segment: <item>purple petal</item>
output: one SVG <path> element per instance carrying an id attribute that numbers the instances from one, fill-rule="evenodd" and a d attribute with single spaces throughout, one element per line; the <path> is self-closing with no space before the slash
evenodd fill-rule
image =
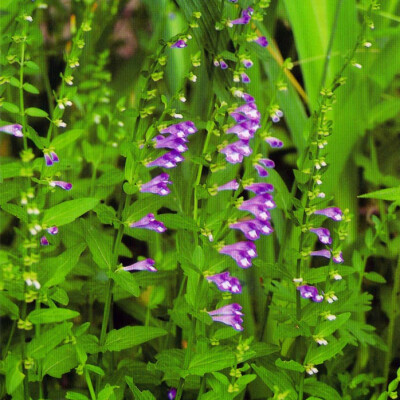
<path id="1" fill-rule="evenodd" d="M 49 242 L 45 236 L 42 236 L 40 240 L 40 244 L 43 246 L 45 246 L 49 245 Z"/>
<path id="2" fill-rule="evenodd" d="M 252 60 L 248 59 L 243 59 L 242 62 L 245 68 L 249 68 L 253 66 L 253 64 Z"/>
<path id="3" fill-rule="evenodd" d="M 321 215 L 323 215 L 336 221 L 338 221 L 342 220 L 343 216 L 343 214 L 340 208 L 336 207 L 330 207 L 328 208 L 327 208 L 315 211 L 314 214 Z"/>
<path id="4" fill-rule="evenodd" d="M 326 228 L 312 228 L 311 227 L 310 232 L 315 233 L 318 237 L 319 241 L 324 244 L 329 244 L 329 246 L 332 242 L 332 239 L 330 235 L 330 231 Z"/>
<path id="5" fill-rule="evenodd" d="M 187 42 L 182 39 L 179 40 L 170 46 L 172 48 L 183 48 L 187 47 Z"/>
<path id="6" fill-rule="evenodd" d="M 175 388 L 171 388 L 170 390 L 169 388 L 168 395 L 168 400 L 174 400 L 176 396 L 177 392 L 177 389 Z"/>
<path id="7" fill-rule="evenodd" d="M 310 255 L 313 256 L 319 256 L 324 257 L 330 259 L 331 257 L 331 252 L 329 250 L 325 249 L 321 250 L 315 251 L 310 252 Z"/>
<path id="8" fill-rule="evenodd" d="M 49 228 L 48 227 L 47 232 L 52 235 L 56 235 L 58 232 L 58 227 L 56 226 L 54 226 Z"/>
<path id="9" fill-rule="evenodd" d="M 263 36 L 259 37 L 254 41 L 254 42 L 258 44 L 263 47 L 267 47 L 268 45 L 268 43 L 267 39 Z"/>
<path id="10" fill-rule="evenodd" d="M 157 269 L 153 266 L 156 262 L 152 259 L 148 258 L 148 259 L 143 260 L 135 263 L 131 265 L 123 267 L 124 271 L 134 271 L 132 270 L 140 271 L 144 271 L 157 272 Z"/>
<path id="11" fill-rule="evenodd" d="M 269 174 L 267 170 L 261 166 L 257 164 L 253 166 L 255 167 L 254 168 L 258 171 L 257 172 L 260 177 L 267 177 Z"/>
<path id="12" fill-rule="evenodd" d="M 47 166 L 51 166 L 53 165 L 53 161 L 51 157 L 48 153 L 44 153 L 44 157 L 46 165 Z"/>
<path id="13" fill-rule="evenodd" d="M 57 186 L 65 190 L 71 190 L 72 188 L 72 184 L 67 182 L 61 181 L 51 181 L 50 180 L 49 185 L 53 187 Z"/>
<path id="14" fill-rule="evenodd" d="M 275 168 L 275 164 L 273 160 L 262 158 L 263 159 L 259 159 L 258 162 L 265 166 L 267 168 Z"/>
<path id="15" fill-rule="evenodd" d="M 264 140 L 273 148 L 279 148 L 283 147 L 283 142 L 280 140 L 274 137 L 268 137 Z"/>
<path id="16" fill-rule="evenodd" d="M 248 75 L 245 73 L 241 73 L 241 79 L 243 83 L 250 83 L 250 79 Z"/>
<path id="17" fill-rule="evenodd" d="M 214 310 L 207 313 L 212 316 L 219 315 L 233 315 L 231 314 L 238 315 L 243 315 L 243 313 L 241 313 L 242 307 L 240 304 L 236 303 L 232 303 L 232 304 L 227 305 L 215 310 Z"/>
<path id="18" fill-rule="evenodd" d="M 254 97 L 249 94 L 245 93 L 244 93 L 242 97 L 245 101 L 247 103 L 251 103 L 255 101 Z"/>
<path id="19" fill-rule="evenodd" d="M 59 160 L 58 156 L 54 151 L 50 151 L 50 155 L 53 162 L 59 162 Z"/>
<path id="20" fill-rule="evenodd" d="M 130 224 L 129 226 L 132 227 L 141 227 L 146 225 L 150 223 L 151 222 L 155 221 L 154 214 L 150 213 L 149 213 L 138 221 Z"/>
<path id="21" fill-rule="evenodd" d="M 301 297 L 305 298 L 306 299 L 311 299 L 315 302 L 320 302 L 323 300 L 323 296 L 319 295 L 316 287 L 307 285 L 301 285 L 303 286 L 298 286 L 297 289 L 300 293 Z"/>
<path id="22" fill-rule="evenodd" d="M 253 221 L 255 220 L 246 220 L 248 221 L 243 221 L 231 224 L 228 226 L 232 229 L 237 229 L 241 231 L 245 236 L 248 240 L 254 240 L 252 241 L 259 239 L 260 235 L 260 231 L 258 226 Z"/>
<path id="23" fill-rule="evenodd" d="M 255 183 L 245 186 L 245 189 L 253 192 L 256 194 L 262 194 L 269 193 L 274 191 L 274 188 L 272 184 L 266 183 Z"/>
<path id="24" fill-rule="evenodd" d="M 7 125 L 0 127 L 0 132 L 2 132 L 10 134 L 16 137 L 23 137 L 22 126 L 23 125 L 17 124 L 9 124 L 11 125 Z"/>
<path id="25" fill-rule="evenodd" d="M 224 70 L 228 68 L 228 64 L 223 60 L 221 60 L 220 63 L 221 70 L 222 69 Z"/>
<path id="26" fill-rule="evenodd" d="M 217 186 L 217 191 L 230 190 L 237 190 L 239 187 L 239 183 L 235 180 L 231 180 L 233 181 L 230 181 L 225 184 L 218 187 Z"/>

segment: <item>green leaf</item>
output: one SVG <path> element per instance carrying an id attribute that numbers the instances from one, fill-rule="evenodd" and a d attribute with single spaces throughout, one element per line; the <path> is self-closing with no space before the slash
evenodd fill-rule
<path id="1" fill-rule="evenodd" d="M 47 354 L 60 344 L 68 335 L 73 325 L 71 322 L 60 324 L 46 331 L 42 331 L 40 335 L 32 339 L 29 343 L 27 349 L 27 355 L 37 360 L 44 358 Z"/>
<path id="2" fill-rule="evenodd" d="M 28 314 L 27 319 L 34 324 L 46 324 L 50 323 L 61 322 L 79 316 L 80 314 L 79 312 L 72 310 L 60 308 L 50 308 L 46 309 L 40 309 L 34 310 Z"/>
<path id="3" fill-rule="evenodd" d="M 185 229 L 193 231 L 198 231 L 199 229 L 197 225 L 193 219 L 182 214 L 162 214 L 157 216 L 157 220 L 158 220 L 164 223 L 167 228 L 172 229 Z"/>
<path id="4" fill-rule="evenodd" d="M 84 129 L 72 129 L 62 134 L 57 136 L 52 140 L 51 145 L 53 147 L 57 150 L 60 150 L 70 145 L 74 142 L 84 133 Z"/>
<path id="5" fill-rule="evenodd" d="M 193 254 L 192 259 L 193 264 L 200 270 L 202 270 L 204 266 L 205 262 L 205 256 L 203 250 L 201 246 L 197 245 Z"/>
<path id="6" fill-rule="evenodd" d="M 2 108 L 7 111 L 11 113 L 19 113 L 19 111 L 20 111 L 18 106 L 12 103 L 8 102 L 3 102 L 2 104 Z"/>
<path id="7" fill-rule="evenodd" d="M 386 283 L 386 279 L 381 275 L 376 272 L 372 271 L 370 272 L 368 272 L 364 273 L 364 277 L 370 281 L 382 284 Z"/>
<path id="8" fill-rule="evenodd" d="M 73 221 L 82 215 L 91 210 L 99 203 L 99 199 L 91 198 L 82 198 L 63 202 L 47 210 L 45 210 L 43 220 L 43 224 L 49 226 L 54 226 L 52 225 L 61 226 L 67 224 Z"/>
<path id="9" fill-rule="evenodd" d="M 342 397 L 334 388 L 323 382 L 311 378 L 304 381 L 304 392 L 313 395 L 317 396 L 325 400 L 341 400 Z"/>
<path id="10" fill-rule="evenodd" d="M 142 199 L 135 202 L 123 212 L 123 220 L 130 222 L 134 222 L 138 220 L 149 213 L 153 213 L 155 214 L 158 209 L 164 206 L 166 200 L 159 196 L 153 196 Z"/>
<path id="11" fill-rule="evenodd" d="M 20 358 L 13 354 L 9 352 L 5 361 L 6 386 L 6 390 L 8 394 L 12 394 L 23 382 L 25 376 L 22 372 L 22 367 L 21 369 L 22 361 Z"/>
<path id="12" fill-rule="evenodd" d="M 115 399 L 114 393 L 114 389 L 119 387 L 117 386 L 111 386 L 108 384 L 106 384 L 106 385 L 99 393 L 97 397 L 97 400 L 108 400 Z"/>
<path id="13" fill-rule="evenodd" d="M 11 319 L 17 319 L 19 316 L 19 310 L 18 306 L 2 293 L 0 291 L 0 310 L 6 314 L 10 314 L 13 318 Z"/>
<path id="14" fill-rule="evenodd" d="M 28 216 L 24 208 L 23 208 L 18 205 L 10 203 L 7 203 L 0 206 L 6 212 L 16 217 L 25 223 L 28 223 Z"/>
<path id="15" fill-rule="evenodd" d="M 230 351 L 228 347 L 218 347 L 214 348 L 207 352 L 202 354 L 195 354 L 190 363 L 188 369 L 189 373 L 193 375 L 203 376 L 206 373 L 218 371 L 235 365 L 235 357 L 234 352 Z"/>
<path id="16" fill-rule="evenodd" d="M 66 399 L 71 400 L 89 400 L 89 398 L 85 395 L 80 393 L 74 392 L 72 392 L 68 391 L 66 395 Z"/>
<path id="17" fill-rule="evenodd" d="M 118 271 L 111 273 L 111 277 L 117 285 L 127 292 L 137 298 L 140 294 L 140 288 L 136 280 L 133 275 L 127 271 L 122 270 L 118 270 Z"/>
<path id="18" fill-rule="evenodd" d="M 103 376 L 105 375 L 105 373 L 103 369 L 97 366 L 89 364 L 86 364 L 85 367 L 87 369 L 92 372 L 93 372 L 98 375 Z"/>
<path id="19" fill-rule="evenodd" d="M 37 63 L 34 62 L 30 60 L 25 62 L 25 65 L 27 68 L 32 70 L 32 72 L 39 72 L 40 70 L 40 69 Z"/>
<path id="20" fill-rule="evenodd" d="M 305 370 L 303 366 L 299 363 L 293 360 L 285 361 L 279 358 L 275 360 L 275 365 L 279 368 L 285 369 L 302 373 Z"/>
<path id="21" fill-rule="evenodd" d="M 100 268 L 110 270 L 112 269 L 112 243 L 100 231 L 90 224 L 90 222 L 82 219 L 81 218 L 80 222 L 83 228 L 85 235 L 85 240 L 88 245 L 94 261 Z"/>
<path id="22" fill-rule="evenodd" d="M 326 346 L 313 347 L 309 348 L 309 350 L 306 356 L 305 361 L 306 364 L 314 364 L 316 365 L 321 364 L 325 361 L 335 357 L 338 353 L 342 351 L 347 344 L 347 339 L 334 340 L 333 336 L 331 340 Z"/>
<path id="23" fill-rule="evenodd" d="M 72 369 L 78 365 L 75 347 L 71 344 L 67 344 L 53 350 L 44 360 L 42 366 L 42 377 L 48 375 L 57 378 L 61 378 L 62 375 L 68 372 Z"/>
<path id="24" fill-rule="evenodd" d="M 111 330 L 107 335 L 104 347 L 104 351 L 118 351 L 133 347 L 149 341 L 155 338 L 166 335 L 168 333 L 163 329 L 155 327 L 133 326 L 128 326 L 123 328 Z"/>
<path id="25" fill-rule="evenodd" d="M 351 313 L 342 313 L 344 314 L 337 315 L 336 319 L 332 321 L 324 321 L 320 324 L 319 325 L 317 330 L 316 331 L 316 336 L 320 336 L 324 338 L 332 334 L 333 333 L 340 327 L 345 323 L 347 322 L 351 315 Z"/>
<path id="26" fill-rule="evenodd" d="M 40 92 L 36 87 L 29 83 L 25 82 L 23 85 L 23 89 L 27 92 L 31 93 L 32 94 L 39 94 Z"/>
<path id="27" fill-rule="evenodd" d="M 86 243 L 79 243 L 65 251 L 59 256 L 45 259 L 42 263 L 41 269 L 39 271 L 39 278 L 41 282 L 44 282 L 44 287 L 46 288 L 57 285 L 63 282 L 70 271 L 74 268 L 78 261 L 82 253 L 86 247 Z"/>
<path id="28" fill-rule="evenodd" d="M 364 194 L 357 197 L 361 198 L 370 198 L 383 200 L 392 201 L 400 201 L 400 187 L 392 187 L 394 188 L 389 188 L 380 190 L 370 193 Z"/>
<path id="29" fill-rule="evenodd" d="M 35 117 L 39 117 L 44 118 L 48 117 L 48 113 L 45 111 L 35 107 L 31 107 L 26 109 L 25 110 L 25 114 L 29 116 Z"/>
<path id="30" fill-rule="evenodd" d="M 150 391 L 144 390 L 146 391 L 141 392 L 138 388 L 133 382 L 133 378 L 129 376 L 125 376 L 125 379 L 128 385 L 134 396 L 134 400 L 155 400 L 155 398 Z"/>

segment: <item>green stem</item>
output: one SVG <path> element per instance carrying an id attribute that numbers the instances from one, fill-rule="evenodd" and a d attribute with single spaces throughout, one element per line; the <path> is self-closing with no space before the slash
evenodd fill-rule
<path id="1" fill-rule="evenodd" d="M 92 400 L 96 400 L 96 396 L 92 382 L 90 376 L 89 372 L 86 368 L 85 371 L 85 377 L 86 381 L 91 397 Z"/>
<path id="2" fill-rule="evenodd" d="M 7 355 L 8 351 L 8 350 L 11 344 L 12 339 L 14 335 L 17 323 L 17 320 L 14 320 L 11 328 L 10 333 L 8 338 L 7 343 L 4 349 L 3 348 L 3 353 L 2 357 L 4 360 Z"/>
<path id="3" fill-rule="evenodd" d="M 26 117 L 24 107 L 24 95 L 23 91 L 24 77 L 24 69 L 25 55 L 25 51 L 26 41 L 24 40 L 21 45 L 20 65 L 19 76 L 19 94 L 20 112 L 22 124 L 23 136 L 23 142 L 24 150 L 27 150 L 28 146 L 27 144 L 26 129 Z M 26 35 L 26 31 L 25 28 L 24 28 L 22 37 Z"/>
<path id="4" fill-rule="evenodd" d="M 399 307 L 398 301 L 398 297 L 400 293 L 400 255 L 397 261 L 397 265 L 394 271 L 394 282 L 392 291 L 391 296 L 391 306 L 389 318 L 388 335 L 387 343 L 388 349 L 385 357 L 384 372 L 385 384 L 387 387 L 389 376 L 390 370 L 390 366 L 393 356 L 392 354 L 393 350 L 393 343 L 395 327 L 396 318 Z"/>

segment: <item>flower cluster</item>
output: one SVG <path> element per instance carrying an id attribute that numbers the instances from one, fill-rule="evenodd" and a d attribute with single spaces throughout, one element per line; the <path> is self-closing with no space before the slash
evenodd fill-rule
<path id="1" fill-rule="evenodd" d="M 220 322 L 224 323 L 224 324 L 232 326 L 236 331 L 241 331 L 245 328 L 241 325 L 243 321 L 241 317 L 243 314 L 241 311 L 242 307 L 238 303 L 234 303 L 222 307 L 218 309 L 208 312 L 208 314 L 212 317 L 213 321 Z"/>

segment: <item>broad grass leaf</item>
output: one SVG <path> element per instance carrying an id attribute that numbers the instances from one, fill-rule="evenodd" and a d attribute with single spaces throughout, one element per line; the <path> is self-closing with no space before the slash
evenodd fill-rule
<path id="1" fill-rule="evenodd" d="M 60 226 L 67 224 L 74 221 L 74 220 L 87 212 L 91 210 L 99 203 L 99 199 L 91 198 L 81 198 L 63 202 L 49 209 L 44 212 L 43 223 L 44 225 L 51 226 L 55 225 Z"/>
<path id="2" fill-rule="evenodd" d="M 57 378 L 61 378 L 61 376 L 77 366 L 78 362 L 76 353 L 75 346 L 70 344 L 66 344 L 53 350 L 44 360 L 42 366 L 42 377 L 48 375 Z"/>
<path id="3" fill-rule="evenodd" d="M 32 324 L 45 324 L 59 322 L 74 318 L 80 315 L 80 313 L 76 311 L 62 308 L 48 308 L 46 309 L 40 309 L 34 310 L 30 312 L 27 318 Z"/>
<path id="4" fill-rule="evenodd" d="M 358 196 L 360 198 L 370 198 L 383 200 L 392 201 L 400 201 L 400 187 L 392 187 L 394 188 L 390 188 L 384 189 L 369 193 Z"/>
<path id="5" fill-rule="evenodd" d="M 207 352 L 202 354 L 195 354 L 190 363 L 188 368 L 188 372 L 193 375 L 203 376 L 206 373 L 218 371 L 229 367 L 233 367 L 235 363 L 235 354 L 226 347 L 218 347 L 214 348 Z"/>
<path id="6" fill-rule="evenodd" d="M 111 330 L 107 335 L 106 340 L 104 346 L 104 351 L 118 351 L 133 347 L 149 341 L 155 338 L 166 335 L 168 333 L 163 329 L 155 327 L 133 326 L 128 326 L 123 328 Z"/>
<path id="7" fill-rule="evenodd" d="M 42 331 L 40 336 L 34 337 L 29 343 L 27 347 L 27 355 L 37 360 L 44 358 L 47 354 L 60 344 L 68 335 L 73 324 L 69 322 L 60 324 L 46 331 Z"/>

